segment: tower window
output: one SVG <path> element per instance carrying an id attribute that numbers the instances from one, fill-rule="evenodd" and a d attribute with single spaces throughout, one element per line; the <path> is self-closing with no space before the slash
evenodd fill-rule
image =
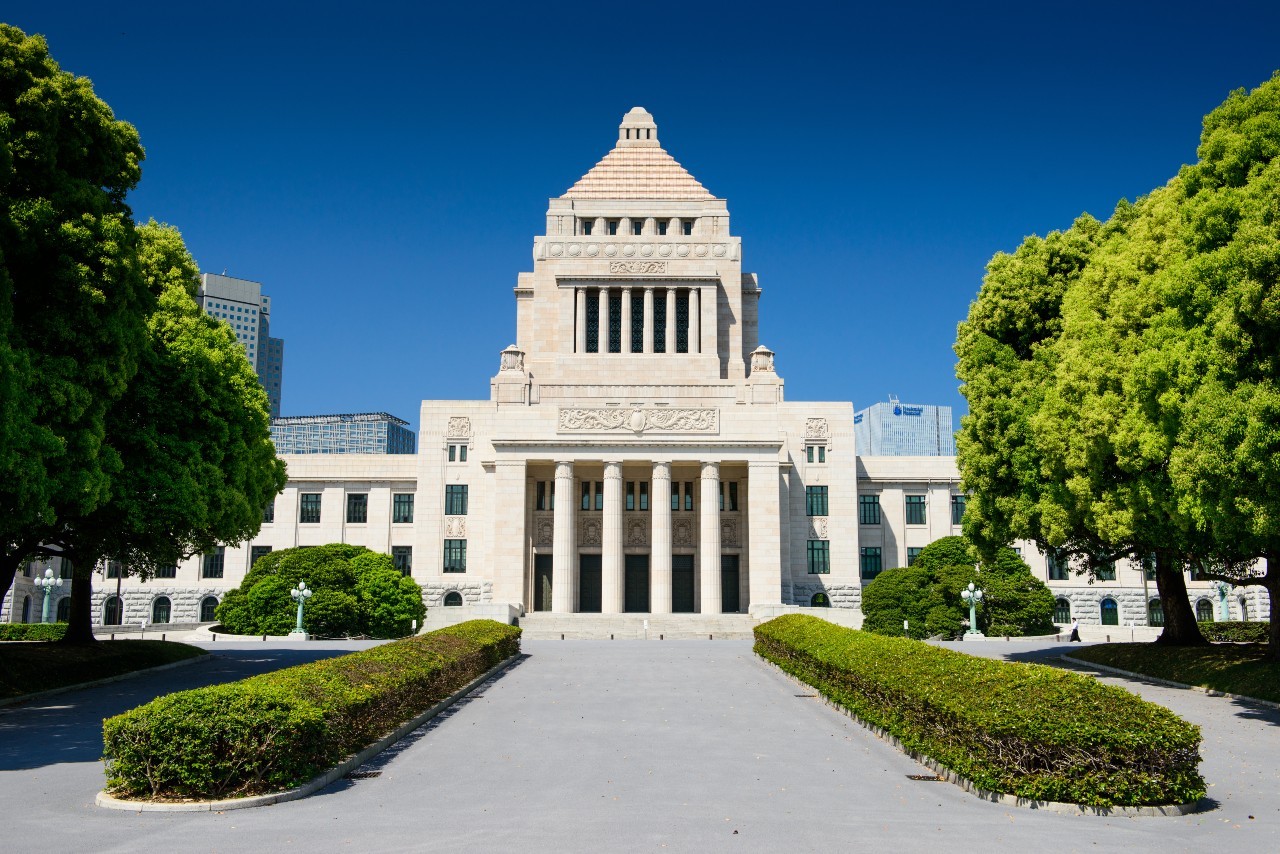
<path id="1" fill-rule="evenodd" d="M 615 293 L 610 291 L 608 298 L 608 314 L 609 330 L 608 349 L 610 353 L 619 353 L 623 350 L 621 346 L 622 332 L 621 325 L 622 303 L 622 292 Z"/>
<path id="2" fill-rule="evenodd" d="M 677 291 L 676 302 L 676 353 L 687 353 L 689 348 L 689 294 L 687 290 Z"/>
<path id="3" fill-rule="evenodd" d="M 667 235 L 668 224 L 665 220 L 657 222 L 658 235 Z"/>
<path id="4" fill-rule="evenodd" d="M 581 223 L 581 233 L 586 236 L 590 236 L 594 225 L 593 221 L 587 220 L 583 220 Z"/>
<path id="5" fill-rule="evenodd" d="M 682 233 L 687 236 L 692 234 L 692 230 L 693 224 L 691 221 L 683 221 L 682 224 Z"/>
<path id="6" fill-rule="evenodd" d="M 619 221 L 617 220 L 609 220 L 607 223 L 607 233 L 610 235 L 617 235 L 618 231 Z"/>
<path id="7" fill-rule="evenodd" d="M 636 236 L 642 235 L 643 231 L 643 220 L 632 220 L 632 234 Z"/>

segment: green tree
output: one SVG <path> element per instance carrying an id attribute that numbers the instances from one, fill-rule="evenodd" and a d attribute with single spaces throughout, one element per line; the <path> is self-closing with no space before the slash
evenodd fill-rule
<path id="1" fill-rule="evenodd" d="M 267 398 L 231 328 L 201 312 L 194 298 L 199 272 L 176 229 L 152 222 L 139 227 L 139 263 L 144 279 L 158 295 L 157 309 L 148 320 L 149 346 L 143 353 L 139 369 L 121 399 L 108 410 L 106 441 L 125 464 L 112 478 L 110 496 L 101 506 L 65 524 L 57 539 L 74 563 L 73 594 L 67 639 L 77 643 L 91 638 L 88 598 L 93 568 L 101 558 L 121 561 L 129 573 L 148 576 L 158 567 L 176 564 L 192 554 L 210 551 L 219 544 L 243 542 L 259 531 L 263 508 L 285 486 L 285 471 L 271 444 Z"/>
<path id="2" fill-rule="evenodd" d="M 90 81 L 61 70 L 49 54 L 44 39 L 0 23 L 0 597 L 7 593 L 18 565 L 35 554 L 61 524 L 99 506 L 110 493 L 111 477 L 122 468 L 118 453 L 106 441 L 107 408 L 124 393 L 147 342 L 146 318 L 155 301 L 141 278 L 136 259 L 137 236 L 125 196 L 138 182 L 143 152 L 135 128 L 115 118 L 109 107 L 94 94 Z"/>

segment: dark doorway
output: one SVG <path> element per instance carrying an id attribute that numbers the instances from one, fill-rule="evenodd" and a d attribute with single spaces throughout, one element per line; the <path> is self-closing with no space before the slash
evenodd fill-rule
<path id="1" fill-rule="evenodd" d="M 649 555 L 625 555 L 624 607 L 624 611 L 632 613 L 646 613 L 650 611 L 650 578 Z"/>
<path id="2" fill-rule="evenodd" d="M 579 611 L 586 613 L 601 613 L 602 594 L 601 589 L 601 573 L 602 559 L 601 555 L 581 554 L 580 559 L 579 596 Z"/>
<path id="3" fill-rule="evenodd" d="M 552 592 L 553 556 L 549 554 L 535 554 L 533 611 L 550 611 L 552 607 Z"/>
<path id="4" fill-rule="evenodd" d="M 721 556 L 722 613 L 738 613 L 740 605 L 739 584 L 739 556 L 726 554 Z"/>
<path id="5" fill-rule="evenodd" d="M 690 555 L 672 555 L 672 613 L 693 613 L 695 609 L 694 588 L 694 557 Z"/>

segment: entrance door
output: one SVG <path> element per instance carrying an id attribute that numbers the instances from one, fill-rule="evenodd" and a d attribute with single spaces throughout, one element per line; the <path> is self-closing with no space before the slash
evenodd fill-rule
<path id="1" fill-rule="evenodd" d="M 579 612 L 596 613 L 601 612 L 602 597 L 601 582 L 601 575 L 602 559 L 601 555 L 581 554 L 580 561 L 579 594 L 580 592 Z"/>
<path id="2" fill-rule="evenodd" d="M 694 555 L 672 555 L 672 613 L 694 613 Z"/>
<path id="3" fill-rule="evenodd" d="M 645 613 L 650 612 L 650 578 L 649 555 L 625 555 L 624 612 Z"/>
<path id="4" fill-rule="evenodd" d="M 552 596 L 553 556 L 549 554 L 536 554 L 534 570 L 534 596 L 533 611 L 550 611 L 552 607 Z"/>
<path id="5" fill-rule="evenodd" d="M 739 609 L 740 598 L 739 591 L 739 556 L 735 554 L 723 554 L 721 560 L 722 613 L 737 613 Z"/>

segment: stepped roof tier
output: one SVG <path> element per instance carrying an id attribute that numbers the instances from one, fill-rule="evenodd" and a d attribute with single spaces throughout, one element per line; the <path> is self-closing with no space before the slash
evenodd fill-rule
<path id="1" fill-rule="evenodd" d="M 626 114 L 619 128 L 618 144 L 560 198 L 566 199 L 651 200 L 695 201 L 712 200 L 716 198 L 669 154 L 660 146 L 653 117 L 641 107 L 635 107 Z"/>

